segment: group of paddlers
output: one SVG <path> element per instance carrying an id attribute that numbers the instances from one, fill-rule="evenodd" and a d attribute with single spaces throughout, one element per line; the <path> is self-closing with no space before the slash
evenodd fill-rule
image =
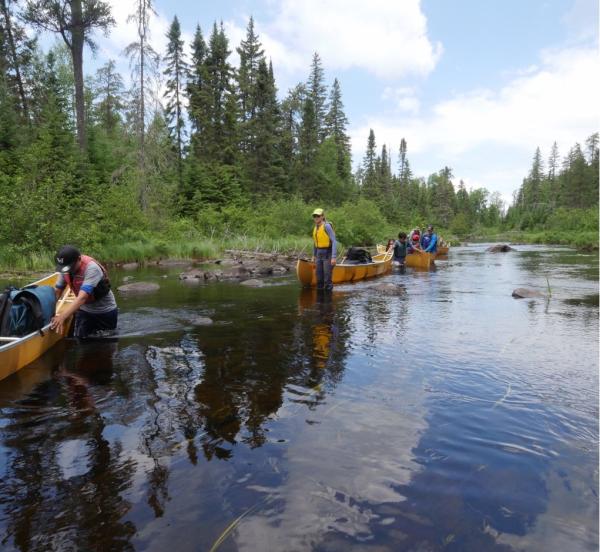
<path id="1" fill-rule="evenodd" d="M 407 237 L 406 232 L 399 232 L 397 240 L 388 240 L 387 249 L 393 248 L 393 263 L 397 266 L 403 266 L 405 263 L 406 255 L 420 251 L 435 254 L 437 251 L 438 241 L 438 237 L 432 225 L 428 225 L 426 231 L 422 233 L 419 228 L 414 228 Z"/>
<path id="2" fill-rule="evenodd" d="M 337 253 L 335 232 L 331 223 L 326 220 L 323 208 L 316 208 L 312 214 L 314 223 L 313 234 L 313 255 L 312 259 L 316 267 L 317 290 L 331 290 L 333 286 L 332 281 L 332 272 L 336 262 Z M 428 225 L 426 230 L 422 233 L 419 228 L 414 228 L 408 236 L 405 232 L 399 232 L 397 240 L 389 240 L 386 250 L 393 248 L 393 264 L 402 267 L 405 263 L 406 255 L 413 253 L 417 250 L 433 254 L 437 253 L 438 238 L 432 225 Z"/>

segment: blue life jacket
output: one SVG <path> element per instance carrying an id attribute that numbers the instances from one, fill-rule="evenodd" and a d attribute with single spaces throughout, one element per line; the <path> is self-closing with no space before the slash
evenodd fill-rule
<path id="1" fill-rule="evenodd" d="M 421 246 L 423 250 L 427 248 L 429 245 L 431 241 L 431 235 L 424 233 L 421 239 Z"/>

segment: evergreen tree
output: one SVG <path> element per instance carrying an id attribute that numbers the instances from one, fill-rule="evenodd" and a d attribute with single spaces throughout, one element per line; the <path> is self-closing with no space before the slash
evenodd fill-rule
<path id="1" fill-rule="evenodd" d="M 376 144 L 374 131 L 370 128 L 368 139 L 366 152 L 363 161 L 363 168 L 362 191 L 368 198 L 371 195 L 377 195 L 377 182 L 376 159 Z"/>
<path id="2" fill-rule="evenodd" d="M 338 176 L 343 180 L 348 180 L 351 172 L 351 154 L 350 139 L 347 133 L 348 120 L 345 114 L 342 100 L 341 89 L 338 79 L 336 78 L 331 89 L 329 103 L 329 110 L 325 118 L 325 128 L 326 136 L 332 138 L 336 146 L 336 163 Z"/>
<path id="3" fill-rule="evenodd" d="M 324 72 L 319 54 L 316 51 L 313 55 L 310 73 L 306 87 L 308 96 L 312 100 L 315 120 L 314 125 L 317 131 L 317 135 L 320 143 L 325 138 L 326 134 L 325 122 L 327 90 L 324 81 Z"/>
<path id="4" fill-rule="evenodd" d="M 187 87 L 188 103 L 189 103 L 188 112 L 191 129 L 191 152 L 198 157 L 202 157 L 203 153 L 201 150 L 202 142 L 200 138 L 207 129 L 209 124 L 209 114 L 211 95 L 209 94 L 208 79 L 208 68 L 206 62 L 208 51 L 199 24 L 196 29 L 192 46 L 192 50 L 191 65 L 189 70 Z"/>
<path id="5" fill-rule="evenodd" d="M 258 37 L 254 29 L 254 20 L 251 16 L 247 28 L 246 39 L 241 41 L 240 46 L 236 49 L 240 59 L 240 64 L 237 76 L 241 118 L 243 122 L 250 120 L 254 117 L 256 106 L 256 97 L 257 91 L 259 64 L 264 58 L 264 52 Z M 242 143 L 242 147 L 248 146 L 245 138 Z"/>
<path id="6" fill-rule="evenodd" d="M 276 88 L 272 72 L 272 68 L 268 68 L 264 59 L 259 61 L 255 98 L 255 112 L 252 124 L 253 133 L 252 149 L 249 153 L 249 177 L 253 192 L 270 195 L 280 193 L 283 188 L 285 174 L 281 150 L 281 115 L 276 96 Z"/>
<path id="7" fill-rule="evenodd" d="M 101 126 L 106 130 L 109 134 L 113 132 L 121 120 L 120 113 L 124 106 L 123 94 L 124 90 L 123 80 L 120 74 L 116 71 L 115 60 L 109 60 L 106 64 L 97 70 L 94 83 L 95 89 L 95 95 L 98 101 L 96 108 Z"/>
<path id="8" fill-rule="evenodd" d="M 183 146 L 185 125 L 183 115 L 183 91 L 187 69 L 187 64 L 185 60 L 179 22 L 175 15 L 167 36 L 168 40 L 167 53 L 165 57 L 166 67 L 164 73 L 167 77 L 165 96 L 166 102 L 165 113 L 170 133 L 174 139 L 177 156 L 178 177 L 180 188 L 183 184 Z"/>

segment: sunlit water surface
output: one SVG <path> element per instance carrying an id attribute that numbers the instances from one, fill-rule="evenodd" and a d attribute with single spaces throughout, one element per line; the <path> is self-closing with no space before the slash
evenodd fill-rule
<path id="1" fill-rule="evenodd" d="M 493 255 L 480 245 L 456 249 L 430 273 L 411 271 L 353 285 L 338 286 L 329 298 L 302 291 L 293 277 L 268 280 L 269 285 L 255 290 L 231 283 L 188 286 L 176 279 L 179 269 L 111 273 L 118 286 L 125 275 L 161 284 L 159 293 L 119 298 L 121 339 L 80 345 L 66 340 L 41 359 L 0 384 L 0 549 L 13 550 L 283 551 L 378 551 L 598 550 L 598 255 L 551 247 L 520 246 L 518 252 Z M 546 293 L 550 285 L 551 299 L 515 300 L 510 295 L 515 287 L 532 287 Z M 405 294 L 389 296 L 374 288 L 383 282 L 402 285 Z"/>

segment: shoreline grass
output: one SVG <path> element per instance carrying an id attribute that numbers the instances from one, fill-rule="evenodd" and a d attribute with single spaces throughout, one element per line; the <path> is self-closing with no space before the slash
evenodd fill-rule
<path id="1" fill-rule="evenodd" d="M 151 238 L 119 243 L 104 244 L 86 249 L 85 253 L 89 254 L 108 266 L 132 262 L 137 262 L 141 264 L 163 260 L 191 260 L 198 261 L 215 259 L 224 255 L 226 250 L 245 250 L 258 252 L 292 254 L 306 254 L 311 251 L 312 241 L 310 237 L 289 236 L 276 239 L 244 236 L 237 236 L 220 239 L 210 238 L 202 239 L 170 241 Z M 0 273 L 28 273 L 42 271 L 51 271 L 54 265 L 54 251 L 40 251 L 24 253 L 0 248 Z"/>
<path id="2" fill-rule="evenodd" d="M 104 244 L 89 248 L 86 252 L 109 266 L 132 262 L 143 264 L 164 260 L 183 260 L 198 261 L 215 259 L 224 255 L 226 250 L 239 250 L 296 255 L 310 254 L 313 240 L 307 236 L 291 236 L 276 238 L 240 235 L 220 238 L 210 237 L 203 238 L 197 236 L 192 239 L 173 239 L 167 240 L 154 237 L 145 237 L 138 240 Z M 467 236 L 467 240 L 507 241 L 513 243 L 523 243 L 557 245 L 566 245 L 584 251 L 598 251 L 598 232 L 586 231 L 575 235 L 554 231 L 529 232 L 517 231 L 498 232 L 496 228 L 494 233 L 480 232 Z M 29 274 L 33 272 L 51 271 L 54 264 L 53 257 L 54 251 L 44 250 L 22 253 L 13 248 L 0 248 L 0 272 L 7 274 Z M 453 236 L 445 240 L 454 245 L 459 245 L 460 241 Z"/>

